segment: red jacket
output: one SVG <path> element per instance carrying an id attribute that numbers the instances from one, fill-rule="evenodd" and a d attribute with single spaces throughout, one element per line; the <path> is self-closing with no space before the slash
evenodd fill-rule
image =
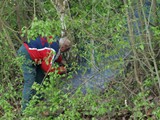
<path id="1" fill-rule="evenodd" d="M 62 56 L 60 52 L 59 43 L 57 42 L 48 43 L 47 38 L 43 37 L 40 37 L 36 38 L 36 40 L 30 40 L 29 42 L 25 42 L 24 45 L 30 55 L 31 59 L 34 61 L 35 61 L 36 64 L 40 64 L 42 69 L 45 71 L 43 72 L 55 72 L 53 71 L 58 70 L 59 75 L 60 73 L 60 68 L 56 69 L 52 67 L 52 64 L 55 62 L 59 62 L 59 64 L 62 60 Z"/>

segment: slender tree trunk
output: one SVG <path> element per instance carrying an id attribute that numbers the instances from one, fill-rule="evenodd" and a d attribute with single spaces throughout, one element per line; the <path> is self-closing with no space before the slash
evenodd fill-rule
<path id="1" fill-rule="evenodd" d="M 91 71 L 94 72 L 95 71 L 94 67 L 95 69 L 95 53 L 94 44 L 94 40 L 95 40 L 93 36 L 91 39 L 91 47 L 92 45 L 91 54 L 91 63 L 92 67 L 91 65 Z M 96 0 L 92 0 L 92 27 L 95 23 L 95 18 L 96 20 L 95 15 L 95 9 L 94 11 L 95 7 L 96 6 L 94 6 L 96 2 Z M 94 36 L 95 32 L 93 26 L 92 29 L 92 33 Z"/>
<path id="2" fill-rule="evenodd" d="M 21 39 L 23 38 L 19 35 L 23 32 L 21 32 L 22 27 L 21 24 L 22 26 L 21 17 L 21 12 L 20 7 L 21 3 L 19 2 L 22 2 L 18 0 L 17 2 L 16 0 L 16 6 L 15 6 L 17 18 L 17 23 L 19 34 L 18 32 L 19 36 L 17 36 Z"/>
<path id="3" fill-rule="evenodd" d="M 156 26 L 158 26 L 159 22 L 157 21 L 159 20 L 158 17 L 157 13 L 158 15 L 157 10 L 157 1 L 155 0 L 151 1 L 153 2 L 152 12 L 154 20 L 153 18 L 153 22 L 155 23 L 152 23 Z"/>
<path id="4" fill-rule="evenodd" d="M 57 11 L 58 14 L 60 18 L 61 24 L 61 28 L 62 28 L 61 32 L 61 36 L 63 37 L 66 36 L 66 29 L 67 31 L 65 22 L 66 10 L 66 6 L 68 5 L 66 5 L 68 1 L 66 0 L 51 0 L 51 2 L 54 6 Z"/>
<path id="5" fill-rule="evenodd" d="M 131 19 L 129 13 L 129 8 L 126 8 L 127 21 L 129 32 L 129 37 L 131 45 L 132 50 L 134 55 L 134 70 L 135 78 L 138 84 L 141 85 L 141 83 L 139 79 L 138 72 L 138 66 L 137 57 L 137 53 L 135 47 L 134 48 L 135 44 L 134 36 L 133 29 Z M 128 4 L 126 0 L 123 0 L 125 5 L 128 6 Z"/>
<path id="6" fill-rule="evenodd" d="M 11 49 L 13 52 L 14 57 L 16 57 L 16 50 L 13 43 L 11 38 L 10 38 L 9 34 L 6 29 L 2 26 L 2 32 L 3 32 L 7 42 L 11 48 Z"/>
<path id="7" fill-rule="evenodd" d="M 156 73 L 157 81 L 158 79 L 159 88 L 160 90 L 160 78 L 158 70 L 158 66 L 156 62 L 155 55 L 152 44 L 152 40 L 151 35 L 149 28 L 149 23 L 147 21 L 144 9 L 143 6 L 144 8 L 143 3 L 143 2 L 144 1 L 140 0 L 141 7 L 143 16 L 144 16 L 144 20 L 146 28 L 146 36 L 148 41 L 150 52 L 151 57 L 153 61 L 154 67 Z M 148 21 L 150 21 L 152 6 L 153 8 L 154 1 L 152 0 L 151 3 L 150 11 L 148 19 Z"/>

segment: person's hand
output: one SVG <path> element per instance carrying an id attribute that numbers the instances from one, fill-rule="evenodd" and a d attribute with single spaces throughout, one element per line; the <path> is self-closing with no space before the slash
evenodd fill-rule
<path id="1" fill-rule="evenodd" d="M 60 66 L 59 68 L 59 72 L 60 74 L 64 74 L 67 73 L 67 69 L 63 66 Z"/>

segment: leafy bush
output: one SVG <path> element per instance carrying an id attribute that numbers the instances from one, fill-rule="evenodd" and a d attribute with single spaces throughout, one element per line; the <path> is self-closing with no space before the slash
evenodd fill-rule
<path id="1" fill-rule="evenodd" d="M 24 38 L 21 35 L 28 38 L 24 40 L 37 37 L 37 35 L 48 36 L 53 35 L 51 36 L 59 35 L 61 30 L 59 17 L 55 8 L 49 1 L 39 1 L 19 0 L 15 1 L 12 0 L 8 1 L 0 1 L 1 8 L 0 31 L 0 82 L 0 119 L 4 120 L 23 119 L 21 120 L 36 119 L 59 119 L 57 120 L 66 119 L 76 120 L 79 119 L 113 119 L 160 119 L 159 94 L 160 82 L 159 71 L 160 65 L 159 60 L 160 56 L 159 51 L 159 15 L 159 7 L 156 9 L 146 5 L 152 5 L 146 1 L 130 1 L 126 0 L 122 1 L 112 0 L 113 1 L 101 0 L 103 1 L 95 0 L 91 2 L 87 0 L 80 1 L 70 0 L 67 6 L 65 21 L 67 28 L 67 32 L 72 39 L 73 45 L 72 50 L 66 55 L 70 69 L 73 72 L 67 76 L 58 76 L 55 74 L 50 74 L 48 78 L 46 78 L 42 85 L 34 84 L 33 88 L 37 90 L 37 95 L 34 96 L 24 114 L 21 114 L 21 108 L 20 104 L 23 79 L 20 68 L 21 58 L 16 58 L 16 51 Z M 117 73 L 112 81 L 106 83 L 104 90 L 105 91 L 97 92 L 88 88 L 87 94 L 83 94 L 80 86 L 78 89 L 74 89 L 70 86 L 64 89 L 60 89 L 65 86 L 65 82 L 73 76 L 74 77 L 75 73 L 80 74 L 85 74 L 89 63 L 91 69 L 96 71 L 97 74 L 109 69 L 118 71 L 118 76 Z M 81 62 L 86 63 L 79 66 Z M 82 72 L 78 73 L 80 69 Z M 153 0 L 153 6 L 155 4 Z M 159 4 L 157 0 L 157 5 Z"/>

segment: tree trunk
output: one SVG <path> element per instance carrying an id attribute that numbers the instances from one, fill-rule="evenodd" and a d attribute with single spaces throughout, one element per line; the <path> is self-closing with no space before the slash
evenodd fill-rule
<path id="1" fill-rule="evenodd" d="M 153 62 L 155 71 L 155 74 L 157 78 L 159 86 L 159 90 L 160 88 L 160 78 L 158 70 L 158 66 L 156 62 L 155 55 L 153 48 L 151 34 L 149 28 L 149 22 L 148 23 L 146 17 L 145 12 L 143 7 L 143 3 L 142 0 L 140 0 L 141 7 L 143 16 L 144 16 L 144 20 L 146 29 L 145 33 L 146 31 L 146 35 L 148 42 L 148 44 L 150 51 L 151 58 Z M 153 7 L 154 1 L 152 0 L 151 3 L 150 11 L 149 14 L 148 21 L 150 21 L 151 17 L 150 19 L 151 15 L 151 11 Z"/>
<path id="2" fill-rule="evenodd" d="M 153 17 L 154 18 L 153 21 L 154 26 L 158 26 L 159 24 L 159 20 L 158 22 L 159 18 L 158 20 L 157 6 L 157 1 L 155 0 L 153 0 L 153 5 L 152 9 Z"/>
<path id="3" fill-rule="evenodd" d="M 51 0 L 51 2 L 54 6 L 57 11 L 58 14 L 60 18 L 61 24 L 61 29 L 62 27 L 61 33 L 61 37 L 67 36 L 66 35 L 66 29 L 67 31 L 65 21 L 65 16 L 67 15 L 66 11 L 68 10 L 66 10 L 67 2 L 69 1 L 65 0 Z"/>
<path id="4" fill-rule="evenodd" d="M 138 72 L 138 65 L 137 58 L 137 54 L 136 50 L 134 46 L 135 46 L 134 36 L 132 23 L 131 20 L 129 13 L 129 8 L 126 8 L 127 21 L 129 33 L 129 39 L 131 44 L 131 48 L 133 52 L 134 56 L 134 60 L 133 58 L 134 64 L 134 70 L 135 78 L 138 84 L 141 85 L 141 83 L 139 79 Z M 128 4 L 126 0 L 123 0 L 125 5 L 128 6 Z"/>
<path id="5" fill-rule="evenodd" d="M 94 69 L 96 65 L 95 64 L 95 57 L 94 53 L 95 55 L 94 45 L 94 41 L 95 41 L 94 37 L 92 37 L 90 42 L 91 42 L 92 49 L 91 50 L 91 71 L 93 72 L 96 70 Z M 94 12 L 95 7 L 94 9 L 95 6 L 94 6 L 96 2 L 96 0 L 92 0 L 92 27 L 95 23 L 95 18 L 96 20 L 95 15 L 95 10 Z M 93 26 L 92 29 L 92 34 L 93 36 L 95 32 Z"/>

